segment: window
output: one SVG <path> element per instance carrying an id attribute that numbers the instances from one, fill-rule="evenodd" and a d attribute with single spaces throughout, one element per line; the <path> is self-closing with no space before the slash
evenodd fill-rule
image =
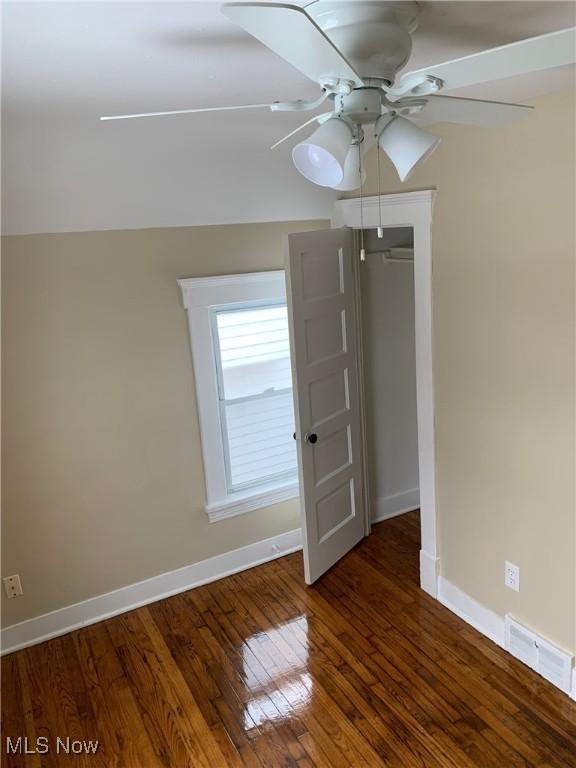
<path id="1" fill-rule="evenodd" d="M 217 368 L 221 426 L 223 434 L 228 493 L 255 486 L 277 479 L 294 478 L 297 470 L 295 442 L 292 437 L 294 423 L 287 312 L 286 304 L 250 305 L 239 308 L 213 310 L 213 336 Z"/>
<path id="2" fill-rule="evenodd" d="M 293 439 L 294 421 L 287 312 L 283 272 L 269 272 L 179 281 L 188 315 L 197 394 L 207 492 L 207 510 L 210 520 L 215 521 L 298 495 L 296 445 Z"/>

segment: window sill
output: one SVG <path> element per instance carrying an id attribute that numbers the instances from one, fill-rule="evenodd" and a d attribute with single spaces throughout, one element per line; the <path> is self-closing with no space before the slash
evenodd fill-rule
<path id="1" fill-rule="evenodd" d="M 297 497 L 299 493 L 299 483 L 292 481 L 286 484 L 261 487 L 257 492 L 253 490 L 232 494 L 224 501 L 206 506 L 206 511 L 211 523 L 239 515 Z"/>

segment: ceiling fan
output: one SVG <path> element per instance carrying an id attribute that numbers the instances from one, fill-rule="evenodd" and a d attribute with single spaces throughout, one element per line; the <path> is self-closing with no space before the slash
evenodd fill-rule
<path id="1" fill-rule="evenodd" d="M 316 132 L 293 148 L 292 157 L 296 168 L 309 180 L 319 185 L 341 190 L 355 190 L 363 183 L 364 126 L 374 125 L 374 136 L 395 167 L 401 181 L 405 181 L 418 163 L 428 157 L 440 143 L 440 139 L 417 125 L 410 119 L 421 117 L 434 122 L 450 122 L 484 126 L 498 126 L 528 114 L 532 108 L 527 106 L 437 95 L 441 92 L 569 64 L 576 62 L 576 28 L 570 28 L 509 44 L 404 74 L 397 80 L 396 75 L 408 62 L 412 47 L 411 34 L 418 24 L 418 3 L 409 1 L 339 0 L 315 0 L 304 7 L 272 3 L 227 3 L 222 6 L 223 14 L 319 85 L 321 92 L 317 99 L 121 115 L 103 116 L 100 120 L 112 120 L 246 109 L 268 108 L 274 112 L 315 110 L 326 101 L 332 102 L 331 111 L 314 116 L 274 144 L 273 149 L 307 126 L 317 123 Z"/>

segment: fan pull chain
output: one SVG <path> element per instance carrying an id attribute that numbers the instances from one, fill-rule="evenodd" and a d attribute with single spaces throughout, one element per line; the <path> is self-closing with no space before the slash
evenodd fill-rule
<path id="1" fill-rule="evenodd" d="M 381 183 L 380 160 L 380 152 L 381 152 L 379 144 L 377 144 L 377 164 L 378 186 L 378 199 L 379 221 L 379 225 L 377 229 L 377 236 L 379 239 L 383 238 L 382 216 L 381 193 Z"/>
<path id="2" fill-rule="evenodd" d="M 360 188 L 360 222 L 361 226 L 360 235 L 360 261 L 365 261 L 366 257 L 364 245 L 364 231 L 363 208 L 363 191 L 362 168 L 362 162 L 361 143 L 359 140 L 358 144 L 359 166 Z"/>

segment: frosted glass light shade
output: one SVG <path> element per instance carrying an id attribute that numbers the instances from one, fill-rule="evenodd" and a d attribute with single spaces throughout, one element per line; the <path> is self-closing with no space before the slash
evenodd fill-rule
<path id="1" fill-rule="evenodd" d="M 344 168 L 346 157 L 352 141 L 352 131 L 346 122 L 337 118 L 331 118 L 325 122 L 306 140 L 296 145 L 292 152 L 292 159 L 298 171 L 308 180 L 321 186 L 330 187 L 335 187 L 342 182 L 344 175 Z"/>
<path id="2" fill-rule="evenodd" d="M 362 169 L 362 175 L 360 175 L 359 167 L 360 163 L 359 151 L 363 154 L 362 150 L 363 146 L 359 149 L 358 145 L 351 145 L 345 159 L 342 182 L 333 188 L 339 191 L 352 191 L 361 187 L 366 178 L 366 171 L 364 167 Z"/>
<path id="3" fill-rule="evenodd" d="M 418 163 L 428 158 L 441 142 L 440 138 L 420 128 L 410 121 L 402 117 L 396 116 L 391 119 L 383 115 L 376 125 L 376 130 L 380 147 L 387 155 L 394 165 L 402 182 L 408 178 Z"/>

